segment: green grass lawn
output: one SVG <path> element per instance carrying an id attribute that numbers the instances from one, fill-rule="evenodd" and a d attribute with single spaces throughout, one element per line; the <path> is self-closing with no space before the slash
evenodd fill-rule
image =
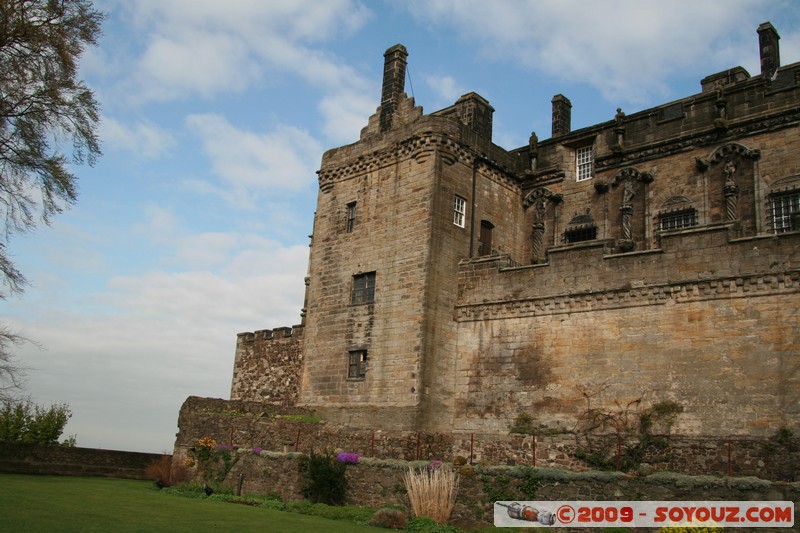
<path id="1" fill-rule="evenodd" d="M 64 532 L 185 532 L 200 533 L 209 531 L 220 532 L 314 532 L 349 533 L 389 531 L 383 529 L 299 514 L 203 499 L 193 499 L 164 493 L 158 490 L 152 482 L 119 479 L 43 476 L 0 474 L 0 533 Z"/>

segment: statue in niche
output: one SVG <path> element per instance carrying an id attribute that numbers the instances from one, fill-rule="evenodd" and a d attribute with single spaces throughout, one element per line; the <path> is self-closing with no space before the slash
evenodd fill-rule
<path id="1" fill-rule="evenodd" d="M 735 185 L 736 181 L 735 179 L 735 175 L 737 168 L 736 163 L 731 158 L 725 163 L 723 171 L 725 176 L 725 185 Z"/>
<path id="2" fill-rule="evenodd" d="M 635 196 L 635 192 L 633 184 L 633 179 L 626 179 L 624 183 L 623 198 L 623 205 L 629 205 Z"/>
<path id="3" fill-rule="evenodd" d="M 535 223 L 544 223 L 545 219 L 546 207 L 546 198 L 543 196 L 536 200 L 535 209 Z"/>

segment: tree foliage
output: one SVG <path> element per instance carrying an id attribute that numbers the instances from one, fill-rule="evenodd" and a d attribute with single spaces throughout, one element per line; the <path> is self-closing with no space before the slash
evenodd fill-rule
<path id="1" fill-rule="evenodd" d="M 0 272 L 9 292 L 21 292 L 27 280 L 9 258 L 7 251 L 8 238 L 12 233 L 28 231 L 37 225 L 37 213 L 46 224 L 67 205 L 73 204 L 77 197 L 77 178 L 69 169 L 70 160 L 62 153 L 63 148 L 71 144 L 72 162 L 93 164 L 100 151 L 99 141 L 95 132 L 99 119 L 99 107 L 92 92 L 77 78 L 78 60 L 86 46 L 96 44 L 104 14 L 93 9 L 91 0 L 0 0 L 0 208 L 4 217 L 4 237 L 0 243 Z"/>
<path id="2" fill-rule="evenodd" d="M 23 401 L 5 401 L 0 410 L 0 442 L 29 443 L 52 445 L 59 444 L 59 440 L 69 419 L 73 415 L 67 404 L 54 404 L 47 408 L 34 404 L 28 400 Z M 64 444 L 73 446 L 75 441 L 74 437 L 70 437 Z"/>
<path id="3" fill-rule="evenodd" d="M 24 375 L 24 369 L 16 361 L 11 352 L 11 346 L 19 345 L 29 340 L 0 325 L 0 402 L 7 402 L 15 398 L 18 391 L 22 390 Z"/>

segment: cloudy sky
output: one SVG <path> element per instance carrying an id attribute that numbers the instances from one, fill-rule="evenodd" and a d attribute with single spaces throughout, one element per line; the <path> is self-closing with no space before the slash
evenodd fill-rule
<path id="1" fill-rule="evenodd" d="M 97 0 L 96 5 L 108 14 L 100 44 L 83 55 L 81 75 L 102 103 L 103 156 L 94 167 L 75 167 L 81 183 L 78 204 L 32 234 L 12 236 L 8 248 L 31 284 L 23 296 L 0 301 L 0 322 L 39 343 L 18 348 L 19 362 L 29 367 L 26 393 L 39 403 L 67 402 L 74 413 L 64 436 L 75 434 L 79 446 L 154 452 L 172 450 L 179 407 L 188 395 L 228 398 L 237 333 L 298 324 L 317 189 L 315 176 L 323 150 L 354 142 L 379 103 L 384 50 L 400 42 L 410 51 L 406 90 L 427 113 L 452 104 L 462 94 L 475 90 L 494 106 L 494 142 L 509 149 L 525 145 L 532 130 L 543 140 L 550 135 L 551 96 L 561 92 L 573 101 L 572 129 L 612 119 L 617 106 L 630 113 L 700 92 L 701 78 L 740 64 L 752 74 L 760 73 L 756 27 L 768 20 L 779 30 L 782 64 L 800 61 L 800 8 L 795 0 L 685 0 L 511 1 L 426 0 L 382 1 L 334 0 Z"/>

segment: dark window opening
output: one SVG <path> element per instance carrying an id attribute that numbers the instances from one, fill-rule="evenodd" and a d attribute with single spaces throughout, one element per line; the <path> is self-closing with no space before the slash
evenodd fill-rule
<path id="1" fill-rule="evenodd" d="M 370 273 L 358 274 L 353 277 L 353 286 L 351 298 L 351 303 L 354 304 L 374 303 L 375 289 L 375 284 L 376 272 L 368 272 Z"/>
<path id="2" fill-rule="evenodd" d="M 481 256 L 491 255 L 492 251 L 492 235 L 494 227 L 490 222 L 483 220 L 481 222 L 478 251 L 478 255 Z"/>
<path id="3" fill-rule="evenodd" d="M 597 230 L 596 226 L 585 226 L 566 230 L 564 236 L 566 244 L 588 241 L 595 240 L 597 237 Z"/>
<path id="4" fill-rule="evenodd" d="M 771 213 L 773 228 L 775 233 L 782 233 L 800 229 L 792 227 L 792 213 L 800 213 L 800 190 L 795 190 L 784 193 L 776 194 L 771 196 Z"/>
<path id="5" fill-rule="evenodd" d="M 346 232 L 348 233 L 352 232 L 354 227 L 355 222 L 356 210 L 356 202 L 352 202 L 347 205 L 347 211 Z"/>
<path id="6" fill-rule="evenodd" d="M 366 374 L 367 356 L 367 350 L 355 350 L 349 352 L 348 378 L 355 379 L 364 378 Z"/>
<path id="7" fill-rule="evenodd" d="M 667 231 L 696 226 L 697 222 L 696 211 L 692 209 L 665 214 L 659 215 L 659 227 L 661 231 Z"/>

